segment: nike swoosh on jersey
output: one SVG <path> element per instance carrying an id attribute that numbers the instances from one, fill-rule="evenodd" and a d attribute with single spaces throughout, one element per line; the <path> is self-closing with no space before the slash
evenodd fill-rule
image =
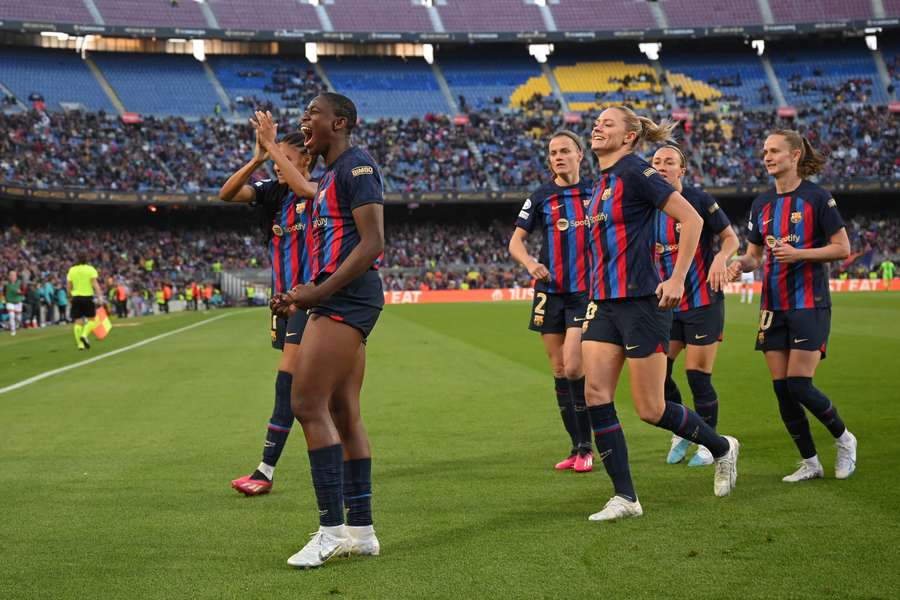
<path id="1" fill-rule="evenodd" d="M 573 320 L 576 322 L 587 320 L 585 318 L 573 317 Z"/>
<path id="2" fill-rule="evenodd" d="M 800 339 L 794 338 L 793 342 L 796 344 L 797 343 L 808 341 L 808 338 L 804 338 Z"/>
<path id="3" fill-rule="evenodd" d="M 695 334 L 694 338 L 698 340 L 708 337 L 708 334 L 700 335 Z"/>
<path id="4" fill-rule="evenodd" d="M 286 336 L 287 337 L 298 335 L 298 332 L 290 332 L 292 333 L 287 333 Z"/>
<path id="5" fill-rule="evenodd" d="M 625 348 L 630 351 L 631 350 L 635 349 L 639 347 L 639 345 L 630 346 L 626 345 Z"/>

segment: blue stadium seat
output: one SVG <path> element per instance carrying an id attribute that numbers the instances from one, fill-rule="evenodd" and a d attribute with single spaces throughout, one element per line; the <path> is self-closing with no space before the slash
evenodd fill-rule
<path id="1" fill-rule="evenodd" d="M 20 47 L 1 47 L 0 52 L 0 80 L 21 100 L 27 104 L 29 95 L 34 91 L 44 96 L 46 107 L 50 110 L 60 110 L 60 102 L 81 103 L 87 110 L 97 110 L 114 111 L 114 107 L 88 68 L 78 55 L 72 51 L 36 49 Z"/>
<path id="2" fill-rule="evenodd" d="M 272 81 L 273 72 L 280 67 L 288 67 L 304 72 L 314 67 L 301 56 L 283 57 L 249 57 L 227 56 L 213 56 L 208 58 L 209 63 L 226 92 L 232 100 L 238 97 L 255 97 L 261 100 L 270 102 L 274 105 L 282 108 L 291 107 L 297 107 L 297 103 L 284 101 L 280 92 L 265 91 L 264 87 Z M 240 73 L 254 72 L 262 75 L 249 77 Z"/>
<path id="3" fill-rule="evenodd" d="M 744 107 L 757 107 L 763 104 L 760 99 L 759 89 L 769 83 L 759 57 L 755 55 L 755 51 L 748 49 L 744 52 L 729 52 L 717 53 L 714 60 L 709 56 L 687 51 L 670 50 L 664 45 L 660 58 L 664 69 L 673 72 L 681 73 L 693 79 L 708 83 L 724 94 L 738 96 Z M 725 78 L 733 78 L 740 75 L 741 85 L 733 86 L 724 86 L 711 82 Z"/>
<path id="4" fill-rule="evenodd" d="M 321 63 L 335 90 L 350 97 L 357 105 L 359 116 L 364 119 L 421 116 L 427 113 L 448 114 L 450 110 L 429 65 L 421 58 L 408 59 L 394 58 L 337 58 L 330 57 L 321 59 Z"/>
<path id="5" fill-rule="evenodd" d="M 213 114 L 215 104 L 222 102 L 207 77 L 201 64 L 191 56 L 179 55 L 162 55 L 119 53 L 98 53 L 91 55 L 125 106 L 127 110 L 144 114 L 200 116 Z"/>
<path id="6" fill-rule="evenodd" d="M 533 59 L 525 58 L 518 59 L 506 57 L 501 60 L 481 59 L 459 59 L 439 57 L 438 63 L 455 98 L 461 95 L 465 96 L 468 107 L 476 110 L 495 106 L 494 97 L 503 97 L 505 106 L 513 92 L 532 77 L 540 77 L 542 73 L 539 66 Z"/>

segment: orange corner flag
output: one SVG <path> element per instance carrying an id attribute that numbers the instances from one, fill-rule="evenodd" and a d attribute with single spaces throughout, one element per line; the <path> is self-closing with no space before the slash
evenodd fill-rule
<path id="1" fill-rule="evenodd" d="M 95 322 L 95 326 L 92 332 L 95 337 L 100 340 L 104 339 L 109 333 L 112 328 L 112 323 L 104 307 L 99 307 L 96 311 Z"/>

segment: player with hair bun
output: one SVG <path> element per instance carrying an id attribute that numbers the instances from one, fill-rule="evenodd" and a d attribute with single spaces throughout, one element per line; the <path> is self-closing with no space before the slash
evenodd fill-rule
<path id="1" fill-rule="evenodd" d="M 849 239 L 835 201 L 828 191 L 807 180 L 821 170 L 826 161 L 802 135 L 792 130 L 776 130 L 765 139 L 763 154 L 766 170 L 775 180 L 774 187 L 757 197 L 751 207 L 747 251 L 728 266 L 730 279 L 736 280 L 742 272 L 755 271 L 762 263 L 763 271 L 760 318 L 755 349 L 764 353 L 783 422 L 802 456 L 797 469 L 782 480 L 791 483 L 824 477 L 824 469 L 818 457 L 804 408 L 821 420 L 836 441 L 835 477 L 846 480 L 856 470 L 857 440 L 849 431 L 829 398 L 814 386 L 812 381 L 820 361 L 825 358 L 831 320 L 828 262 L 846 259 L 850 251 Z"/>

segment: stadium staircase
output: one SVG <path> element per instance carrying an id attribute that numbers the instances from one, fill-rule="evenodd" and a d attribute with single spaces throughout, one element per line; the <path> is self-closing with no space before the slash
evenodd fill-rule
<path id="1" fill-rule="evenodd" d="M 436 80 L 445 100 L 452 111 L 452 115 L 458 115 L 460 112 L 460 108 L 456 100 L 450 90 L 450 88 L 436 60 L 435 59 L 430 66 Z"/>
<path id="2" fill-rule="evenodd" d="M 204 60 L 201 64 L 208 80 L 219 97 L 221 101 L 222 110 L 234 113 L 231 109 L 233 104 L 231 99 L 208 62 Z"/>
<path id="3" fill-rule="evenodd" d="M 433 4 L 426 7 L 429 19 L 435 32 L 442 33 L 446 31 L 443 24 L 440 14 Z M 438 0 L 439 2 L 442 0 Z"/>
<path id="4" fill-rule="evenodd" d="M 879 79 L 886 94 L 888 94 L 890 102 L 896 100 L 896 90 L 893 94 L 888 91 L 891 84 L 891 78 L 886 65 L 883 55 L 880 50 L 875 50 L 871 52 L 879 75 Z"/>
<path id="5" fill-rule="evenodd" d="M 99 85 L 111 102 L 120 116 L 126 112 L 126 108 L 98 66 L 91 57 L 86 55 L 84 62 L 91 72 Z"/>
<path id="6" fill-rule="evenodd" d="M 763 24 L 767 25 L 771 25 L 775 23 L 774 15 L 768 0 L 757 0 L 758 7 L 763 20 Z"/>
<path id="7" fill-rule="evenodd" d="M 95 24 L 100 25 L 106 25 L 105 21 L 96 5 L 93 0 L 83 0 L 84 5 L 94 20 Z"/>
<path id="8" fill-rule="evenodd" d="M 662 91 L 665 98 L 671 107 L 675 107 L 679 105 L 676 98 L 675 94 L 667 77 L 663 77 L 664 71 L 661 62 L 658 60 L 650 60 L 650 63 L 654 70 L 657 76 L 657 80 L 661 82 Z"/>
<path id="9" fill-rule="evenodd" d="M 555 20 L 549 6 L 545 3 L 541 4 L 534 3 L 537 5 L 544 23 L 545 27 L 547 31 L 554 32 L 558 31 L 557 24 L 556 26 Z"/>
<path id="10" fill-rule="evenodd" d="M 321 24 L 323 31 L 330 32 L 334 31 L 333 25 L 329 15 L 323 2 L 319 2 L 319 3 L 315 5 L 315 10 L 318 18 Z"/>
<path id="11" fill-rule="evenodd" d="M 781 88 L 779 80 L 768 57 L 765 54 L 760 56 L 760 60 L 766 73 L 770 89 L 778 107 L 783 107 L 787 105 L 784 94 Z"/>
<path id="12" fill-rule="evenodd" d="M 661 5 L 657 2 L 648 2 L 648 6 L 657 26 L 661 29 L 668 29 L 669 26 L 667 17 Z"/>
<path id="13" fill-rule="evenodd" d="M 548 63 L 545 62 L 540 65 L 543 74 L 549 84 L 555 98 L 559 101 L 564 112 L 569 112 L 570 110 L 569 105 L 565 97 L 553 72 Z"/>
<path id="14" fill-rule="evenodd" d="M 201 10 L 208 26 L 209 27 L 215 29 L 220 29 L 219 23 L 212 9 L 207 2 L 201 2 L 200 5 Z"/>
<path id="15" fill-rule="evenodd" d="M 871 0 L 873 15 L 875 18 L 880 19 L 886 18 L 886 13 L 883 2 L 882 0 Z"/>

